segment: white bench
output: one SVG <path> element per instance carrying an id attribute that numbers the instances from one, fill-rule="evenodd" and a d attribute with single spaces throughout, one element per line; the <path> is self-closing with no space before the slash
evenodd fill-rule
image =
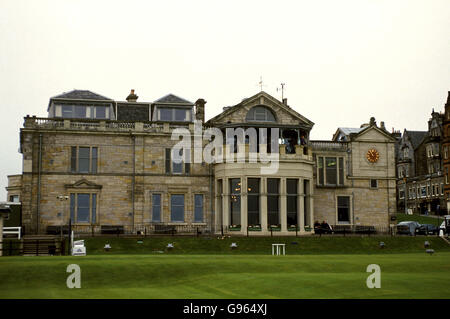
<path id="1" fill-rule="evenodd" d="M 3 227 L 3 236 L 9 234 L 13 234 L 17 235 L 17 238 L 20 239 L 21 239 L 21 227 Z"/>

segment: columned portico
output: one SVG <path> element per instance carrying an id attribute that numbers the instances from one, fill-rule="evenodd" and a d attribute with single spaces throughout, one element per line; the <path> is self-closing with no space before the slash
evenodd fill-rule
<path id="1" fill-rule="evenodd" d="M 242 176 L 240 177 L 241 183 L 241 232 L 246 232 L 248 224 L 248 211 L 247 207 L 248 201 L 248 195 L 247 178 L 246 176 Z"/>
<path id="2" fill-rule="evenodd" d="M 305 232 L 305 228 L 304 230 L 305 225 L 304 220 L 305 222 L 305 217 L 304 196 L 304 183 L 303 178 L 299 180 L 298 190 L 297 207 L 298 207 L 297 218 L 297 223 L 299 226 L 300 232 L 301 234 Z"/>
<path id="3" fill-rule="evenodd" d="M 281 178 L 280 183 L 281 183 L 280 187 L 280 191 L 281 195 L 280 198 L 280 206 L 279 204 L 280 212 L 280 216 L 281 232 L 287 232 L 287 206 L 286 185 L 286 178 Z"/>
<path id="4" fill-rule="evenodd" d="M 267 224 L 268 217 L 267 196 L 267 178 L 262 176 L 261 181 L 261 194 L 260 198 L 261 204 L 261 210 L 260 214 L 261 218 L 260 223 L 261 221 L 261 227 L 263 231 L 267 229 L 268 227 L 268 222 Z"/>

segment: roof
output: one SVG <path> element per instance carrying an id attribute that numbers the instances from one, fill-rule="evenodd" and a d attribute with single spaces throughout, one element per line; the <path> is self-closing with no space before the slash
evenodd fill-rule
<path id="1" fill-rule="evenodd" d="M 289 106 L 283 103 L 264 91 L 260 91 L 251 97 L 243 99 L 241 102 L 233 106 L 230 106 L 226 108 L 220 113 L 207 121 L 207 124 L 213 124 L 218 121 L 234 112 L 239 108 L 245 105 L 262 96 L 263 96 L 269 100 L 273 103 L 277 105 L 292 116 L 300 120 L 310 129 L 313 127 L 314 123 L 293 109 Z M 267 105 L 262 105 L 265 106 Z"/>
<path id="2" fill-rule="evenodd" d="M 358 133 L 364 129 L 366 127 L 356 128 L 341 127 L 337 128 L 342 131 L 345 135 L 348 135 L 354 133 Z"/>
<path id="3" fill-rule="evenodd" d="M 421 143 L 427 135 L 428 132 L 426 131 L 411 131 L 405 130 L 405 134 L 407 134 L 408 135 L 412 145 L 415 150 Z"/>
<path id="4" fill-rule="evenodd" d="M 189 101 L 179 97 L 173 94 L 168 94 L 164 96 L 153 102 L 157 104 L 160 103 L 181 104 L 188 104 L 193 105 L 193 103 Z"/>
<path id="5" fill-rule="evenodd" d="M 84 100 L 82 99 L 91 100 L 99 100 L 106 101 L 104 100 L 112 101 L 112 99 L 106 97 L 93 92 L 88 90 L 73 90 L 69 92 L 67 92 L 53 97 L 50 99 L 73 99 Z"/>

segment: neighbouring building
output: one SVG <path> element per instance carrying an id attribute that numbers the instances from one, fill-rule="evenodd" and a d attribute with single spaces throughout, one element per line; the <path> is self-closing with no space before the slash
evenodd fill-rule
<path id="1" fill-rule="evenodd" d="M 358 128 L 338 128 L 331 141 L 311 141 L 310 136 L 314 123 L 289 106 L 286 99 L 280 101 L 264 92 L 260 92 L 236 105 L 224 108 L 223 112 L 205 122 L 205 99 L 198 99 L 194 104 L 171 93 L 153 102 L 139 102 L 133 89 L 124 101 L 116 101 L 89 91 L 76 90 L 50 98 L 47 118 L 26 116 L 20 132 L 20 151 L 23 156 L 22 174 L 9 176 L 8 199 L 22 203 L 22 223 L 26 233 L 45 233 L 49 226 L 67 225 L 70 221 L 78 232 L 100 232 L 106 227 L 121 226 L 128 232 L 144 231 L 150 233 L 169 227 L 181 232 L 198 231 L 216 233 L 266 235 L 275 230 L 280 235 L 313 233 L 314 221 L 325 221 L 332 225 L 373 226 L 380 231 L 388 230 L 390 215 L 396 211 L 396 195 L 395 136 L 386 130 L 382 121 L 379 127 L 374 119 Z M 180 141 L 171 137 L 179 131 L 193 147 L 179 155 L 196 160 L 180 163 L 174 159 L 173 148 Z M 211 153 L 216 161 L 210 162 L 203 156 L 210 145 L 216 145 Z"/>
<path id="2" fill-rule="evenodd" d="M 450 158 L 449 154 L 450 150 L 450 92 L 449 90 L 446 103 L 444 108 L 443 131 L 443 141 L 442 145 L 443 161 L 444 186 L 444 200 L 445 206 L 447 213 L 450 212 L 450 185 L 449 180 L 450 162 Z"/>
<path id="3" fill-rule="evenodd" d="M 411 131 L 405 130 L 398 145 L 397 164 L 396 162 L 398 176 L 397 183 L 398 202 L 397 211 L 408 213 L 433 214 L 444 214 L 448 211 L 447 204 L 447 197 L 445 194 L 445 188 L 448 187 L 448 159 L 448 143 L 445 135 L 449 133 L 444 130 L 447 124 L 445 114 L 433 111 L 428 122 L 428 131 Z M 446 113 L 448 106 L 448 100 L 446 106 Z"/>

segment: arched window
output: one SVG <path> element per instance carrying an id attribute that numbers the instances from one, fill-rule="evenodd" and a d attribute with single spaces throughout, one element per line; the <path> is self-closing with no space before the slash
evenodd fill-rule
<path id="1" fill-rule="evenodd" d="M 256 106 L 249 110 L 246 116 L 246 121 L 267 122 L 276 122 L 275 117 L 271 110 L 269 108 L 262 106 Z"/>

